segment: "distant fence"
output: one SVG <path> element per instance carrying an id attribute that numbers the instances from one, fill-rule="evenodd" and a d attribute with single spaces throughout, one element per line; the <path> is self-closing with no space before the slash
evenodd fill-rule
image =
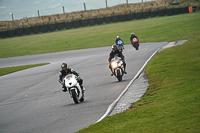
<path id="1" fill-rule="evenodd" d="M 191 12 L 191 7 L 181 7 L 183 8 L 178 8 L 164 9 L 156 11 L 153 11 L 136 13 L 121 15 L 116 15 L 108 17 L 98 18 L 94 18 L 82 20 L 78 20 L 70 22 L 66 22 L 51 24 L 42 25 L 34 26 L 26 28 L 21 28 L 13 30 L 1 31 L 0 34 L 0 38 L 4 38 L 18 36 L 34 34 L 50 32 L 57 30 L 67 29 L 83 27 L 87 26 L 100 25 L 104 23 L 109 23 L 114 22 L 112 23 L 119 22 L 128 21 L 136 19 L 136 20 L 141 19 L 145 19 L 150 17 L 163 16 L 167 15 L 168 16 L 182 14 Z M 192 7 L 192 11 L 196 11 L 197 7 Z"/>

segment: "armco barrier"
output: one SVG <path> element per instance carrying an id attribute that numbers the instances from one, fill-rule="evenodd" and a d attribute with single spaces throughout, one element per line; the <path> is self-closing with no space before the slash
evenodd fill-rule
<path id="1" fill-rule="evenodd" d="M 182 7 L 181 10 L 181 14 L 188 13 L 189 11 L 188 12 L 188 7 Z"/>
<path id="2" fill-rule="evenodd" d="M 155 17 L 159 15 L 159 11 L 151 11 L 150 15 L 151 13 L 151 17 Z"/>
<path id="3" fill-rule="evenodd" d="M 8 31 L 1 31 L 0 33 L 0 37 L 3 38 L 4 38 L 8 37 L 7 32 Z"/>
<path id="4" fill-rule="evenodd" d="M 72 22 L 67 22 L 63 25 L 65 25 L 65 29 L 71 29 L 72 27 Z"/>
<path id="5" fill-rule="evenodd" d="M 118 22 L 119 21 L 119 17 L 118 19 L 119 15 L 116 15 L 111 17 L 113 23 Z"/>
<path id="6" fill-rule="evenodd" d="M 193 6 L 192 9 L 194 13 L 196 11 L 198 7 L 197 6 Z"/>
<path id="7" fill-rule="evenodd" d="M 142 13 L 140 11 L 139 13 L 135 13 L 135 19 L 138 19 L 136 20 L 141 19 L 142 19 Z"/>
<path id="8" fill-rule="evenodd" d="M 111 17 L 104 17 L 105 24 L 106 23 L 111 23 L 112 21 Z"/>
<path id="9" fill-rule="evenodd" d="M 17 36 L 21 36 L 25 34 L 28 35 L 32 33 L 35 34 L 37 34 L 41 32 L 55 31 L 56 29 L 61 30 L 65 28 L 66 29 L 70 29 L 73 27 L 75 28 L 88 26 L 88 25 L 92 26 L 97 24 L 99 25 L 105 23 L 103 22 L 107 23 L 123 21 L 146 18 L 150 17 L 163 16 L 168 15 L 168 16 L 186 13 L 190 12 L 189 11 L 189 7 L 184 7 L 180 8 L 176 8 L 157 10 L 159 11 L 146 12 L 134 13 L 122 15 L 117 15 L 101 18 L 96 18 L 90 19 L 80 20 L 69 22 L 64 22 L 53 24 L 42 25 L 29 27 L 25 28 L 21 28 L 13 30 L 4 31 L 0 31 L 0 38 L 12 37 Z M 197 7 L 195 6 L 191 7 L 193 8 L 190 7 L 190 11 L 192 9 L 193 12 L 196 11 Z"/>
<path id="10" fill-rule="evenodd" d="M 128 20 L 127 17 L 126 13 L 125 15 L 119 15 L 119 21 L 123 22 Z"/>
<path id="11" fill-rule="evenodd" d="M 146 19 L 147 18 L 150 16 L 150 11 L 147 11 L 142 13 L 142 18 Z"/>
<path id="12" fill-rule="evenodd" d="M 32 28 L 31 26 L 32 33 L 37 34 L 40 32 L 39 27 L 40 26 L 33 26 Z"/>
<path id="13" fill-rule="evenodd" d="M 93 19 L 89 19 L 89 25 L 92 26 L 96 24 L 96 18 L 91 18 Z"/>
<path id="14" fill-rule="evenodd" d="M 23 28 L 20 28 L 15 30 L 17 36 L 22 36 L 24 33 Z"/>
<path id="15" fill-rule="evenodd" d="M 81 20 L 77 20 L 72 22 L 72 26 L 75 28 L 77 28 L 81 26 Z"/>
<path id="16" fill-rule="evenodd" d="M 31 28 L 32 27 L 26 27 L 28 28 L 24 28 L 24 34 L 29 35 L 32 33 Z"/>
<path id="17" fill-rule="evenodd" d="M 174 10 L 173 8 L 169 8 L 171 9 L 166 9 L 166 14 L 167 16 L 171 16 L 174 15 L 173 9 Z"/>
<path id="18" fill-rule="evenodd" d="M 61 23 L 56 23 L 56 29 L 61 30 L 65 28 L 64 23 L 65 22 L 59 22 Z"/>
<path id="19" fill-rule="evenodd" d="M 83 27 L 88 26 L 88 19 L 84 19 L 86 20 L 81 20 L 81 26 Z"/>
<path id="20" fill-rule="evenodd" d="M 7 34 L 8 37 L 12 37 L 16 36 L 15 30 L 9 30 L 8 29 Z"/>
<path id="21" fill-rule="evenodd" d="M 135 17 L 135 13 L 131 13 L 133 14 L 128 14 L 127 16 L 127 20 L 129 20 L 129 21 L 134 19 Z"/>
<path id="22" fill-rule="evenodd" d="M 96 21 L 97 24 L 100 25 L 104 23 L 104 18 L 97 18 Z"/>
<path id="23" fill-rule="evenodd" d="M 44 24 L 46 25 L 40 25 L 40 32 L 45 33 L 49 31 L 48 26 L 49 28 L 48 24 Z"/>
<path id="24" fill-rule="evenodd" d="M 182 14 L 181 13 L 181 8 L 174 8 L 174 15 Z"/>
<path id="25" fill-rule="evenodd" d="M 50 32 L 57 30 L 56 29 L 56 24 L 49 24 L 48 28 Z"/>
<path id="26" fill-rule="evenodd" d="M 166 14 L 166 9 L 161 9 L 163 10 L 159 10 L 158 13 L 159 16 L 165 16 Z"/>

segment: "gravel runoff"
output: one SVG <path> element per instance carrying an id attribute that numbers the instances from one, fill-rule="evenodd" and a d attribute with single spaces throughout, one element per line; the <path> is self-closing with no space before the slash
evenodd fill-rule
<path id="1" fill-rule="evenodd" d="M 146 77 L 144 72 L 142 72 L 140 76 L 132 83 L 128 89 L 124 94 L 119 100 L 114 108 L 109 115 L 110 116 L 120 113 L 124 112 L 125 110 L 130 109 L 128 108 L 132 105 L 131 104 L 138 101 L 146 91 L 147 88 L 149 84 L 148 83 L 148 79 L 144 78 Z M 186 42 L 188 40 L 181 40 L 183 41 L 174 42 L 170 42 L 165 46 L 163 47 L 159 50 L 157 51 L 159 52 L 167 48 L 174 47 L 172 46 L 180 45 Z"/>

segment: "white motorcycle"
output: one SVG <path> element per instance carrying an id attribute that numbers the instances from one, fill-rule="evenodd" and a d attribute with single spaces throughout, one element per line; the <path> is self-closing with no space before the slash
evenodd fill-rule
<path id="1" fill-rule="evenodd" d="M 77 104 L 80 102 L 84 101 L 85 97 L 84 99 L 84 95 L 83 91 L 80 86 L 77 80 L 77 76 L 73 74 L 68 74 L 64 79 L 64 83 L 71 96 L 72 99 L 73 97 L 74 102 Z"/>
<path id="2" fill-rule="evenodd" d="M 111 64 L 112 72 L 118 80 L 119 81 L 121 81 L 124 74 L 124 67 L 123 62 L 120 57 L 116 56 L 111 60 Z"/>

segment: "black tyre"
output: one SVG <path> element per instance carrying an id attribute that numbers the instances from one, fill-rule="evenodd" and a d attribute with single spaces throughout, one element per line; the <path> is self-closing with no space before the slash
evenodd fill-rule
<path id="1" fill-rule="evenodd" d="M 135 45 L 135 49 L 138 50 L 139 48 L 139 44 L 137 43 L 133 44 Z"/>
<path id="2" fill-rule="evenodd" d="M 122 80 L 122 76 L 120 74 L 120 70 L 117 70 L 117 78 L 119 82 Z"/>
<path id="3" fill-rule="evenodd" d="M 78 104 L 79 102 L 77 94 L 75 90 L 73 88 L 71 91 L 72 97 L 75 103 Z"/>

